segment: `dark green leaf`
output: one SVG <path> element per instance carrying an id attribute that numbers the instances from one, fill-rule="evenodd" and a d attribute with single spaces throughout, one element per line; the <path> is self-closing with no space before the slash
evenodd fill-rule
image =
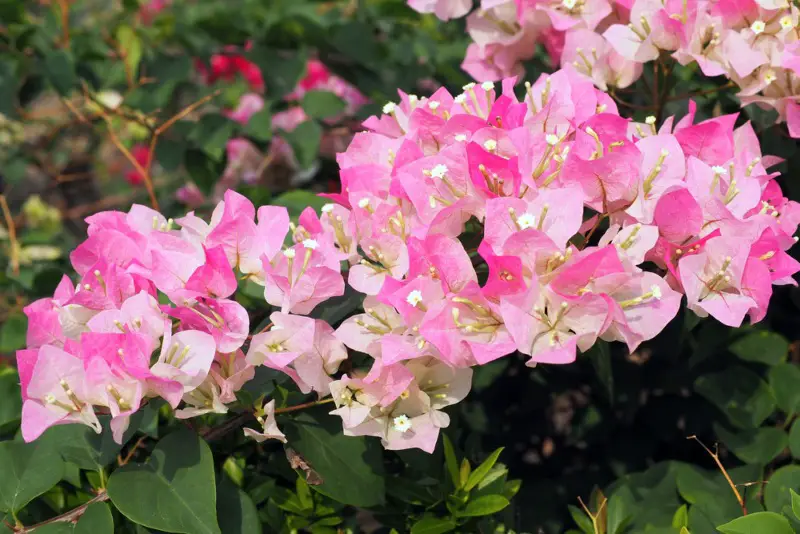
<path id="1" fill-rule="evenodd" d="M 589 353 L 591 362 L 597 375 L 598 379 L 603 386 L 608 397 L 609 401 L 613 403 L 614 395 L 614 379 L 612 369 L 610 348 L 607 342 L 599 340 L 592 348 Z"/>
<path id="2" fill-rule="evenodd" d="M 223 166 L 220 162 L 216 162 L 207 156 L 203 151 L 195 149 L 188 149 L 184 156 L 184 165 L 191 178 L 201 191 L 205 194 L 210 194 L 223 171 Z"/>
<path id="3" fill-rule="evenodd" d="M 64 472 L 64 463 L 56 451 L 46 442 L 38 441 L 28 444 L 10 441 L 0 442 L 0 508 L 0 512 L 15 512 L 19 510 L 36 497 L 48 491 L 62 479 Z"/>
<path id="4" fill-rule="evenodd" d="M 769 371 L 769 382 L 773 391 L 779 408 L 788 414 L 794 414 L 800 412 L 800 383 L 800 366 L 793 363 L 783 363 L 774 366 Z"/>
<path id="5" fill-rule="evenodd" d="M 299 164 L 302 169 L 308 169 L 313 165 L 317 158 L 321 141 L 322 133 L 322 129 L 313 119 L 302 123 L 290 132 L 283 132 L 282 134 L 292 148 Z"/>
<path id="6" fill-rule="evenodd" d="M 20 420 L 21 408 L 21 397 L 18 373 L 12 368 L 0 368 L 0 430 L 7 424 Z"/>
<path id="7" fill-rule="evenodd" d="M 335 30 L 331 38 L 333 44 L 339 51 L 365 66 L 371 66 L 380 61 L 379 51 L 372 28 L 363 23 L 357 22 L 350 22 L 339 27 Z"/>
<path id="8" fill-rule="evenodd" d="M 44 69 L 48 79 L 55 89 L 63 96 L 67 96 L 77 84 L 78 80 L 75 71 L 74 60 L 70 53 L 64 50 L 53 50 L 46 53 L 44 59 Z"/>
<path id="9" fill-rule="evenodd" d="M 800 490 L 800 466 L 796 465 L 787 465 L 775 471 L 769 479 L 768 483 L 764 487 L 764 503 L 767 510 L 775 512 L 780 512 L 784 506 L 792 504 L 789 489 Z"/>
<path id="10" fill-rule="evenodd" d="M 217 488 L 217 513 L 221 534 L 247 534 L 260 532 L 261 528 L 257 509 L 249 496 L 223 477 Z"/>
<path id="11" fill-rule="evenodd" d="M 779 514 L 770 512 L 757 512 L 736 519 L 717 528 L 721 533 L 726 534 L 793 534 L 794 531 L 785 517 Z"/>
<path id="12" fill-rule="evenodd" d="M 203 115 L 201 120 L 195 125 L 189 137 L 199 148 L 213 160 L 217 162 L 221 161 L 226 149 L 226 144 L 236 129 L 236 123 L 229 119 L 221 115 L 213 114 Z"/>
<path id="13" fill-rule="evenodd" d="M 489 515 L 496 513 L 507 507 L 511 503 L 504 496 L 498 495 L 486 495 L 469 501 L 462 512 L 458 515 L 465 517 L 475 517 Z"/>
<path id="14" fill-rule="evenodd" d="M 290 443 L 321 477 L 324 483 L 313 488 L 342 503 L 365 507 L 381 505 L 385 499 L 385 492 L 381 449 L 376 441 L 362 437 L 349 437 L 342 434 L 340 420 L 318 410 L 313 413 L 307 412 L 293 418 L 285 424 L 284 431 Z"/>
<path id="15" fill-rule="evenodd" d="M 264 142 L 268 141 L 272 138 L 271 113 L 269 109 L 262 109 L 262 110 L 252 115 L 249 120 L 244 130 L 245 135 L 259 141 Z"/>
<path id="16" fill-rule="evenodd" d="M 719 372 L 701 376 L 694 382 L 695 390 L 719 408 L 735 426 L 742 428 L 757 428 L 775 409 L 775 400 L 769 387 L 758 375 L 741 366 L 733 366 Z"/>
<path id="17" fill-rule="evenodd" d="M 160 165 L 165 171 L 170 172 L 176 171 L 182 163 L 186 149 L 186 142 L 180 141 L 161 136 L 156 147 L 155 154 L 155 158 Z"/>
<path id="18" fill-rule="evenodd" d="M 103 427 L 103 431 L 99 435 L 85 425 L 75 424 L 54 426 L 47 430 L 39 439 L 50 444 L 62 457 L 66 461 L 75 464 L 82 469 L 95 471 L 108 465 L 115 460 L 122 446 L 114 441 L 109 425 L 110 418 L 102 415 L 99 419 Z M 123 442 L 127 441 L 137 429 L 142 417 L 141 410 L 132 416 L 130 425 L 123 438 Z"/>
<path id="19" fill-rule="evenodd" d="M 324 119 L 336 116 L 342 112 L 346 107 L 346 103 L 334 93 L 326 91 L 309 91 L 303 96 L 302 107 L 308 116 L 315 119 Z"/>
<path id="20" fill-rule="evenodd" d="M 455 530 L 456 524 L 453 520 L 431 517 L 426 517 L 416 522 L 411 529 L 411 534 L 441 534 Z"/>
<path id="21" fill-rule="evenodd" d="M 792 453 L 793 457 L 800 459 L 800 419 L 797 419 L 792 425 L 789 435 L 789 446 Z"/>
<path id="22" fill-rule="evenodd" d="M 274 205 L 286 207 L 289 212 L 290 217 L 295 218 L 299 216 L 305 208 L 310 207 L 318 212 L 327 203 L 326 199 L 306 190 L 297 189 L 281 194 L 272 201 Z"/>
<path id="23" fill-rule="evenodd" d="M 26 316 L 20 313 L 12 313 L 6 317 L 0 329 L 0 353 L 8 354 L 13 353 L 17 350 L 25 347 L 26 342 L 27 320 Z"/>
<path id="24" fill-rule="evenodd" d="M 752 430 L 747 430 L 736 433 L 728 430 L 721 425 L 715 424 L 714 428 L 721 441 L 741 460 L 746 463 L 767 464 L 779 454 L 788 444 L 788 436 L 782 429 L 771 427 L 763 427 Z"/>
<path id="25" fill-rule="evenodd" d="M 108 493 L 115 506 L 130 520 L 145 526 L 169 532 L 189 534 L 220 534 L 216 514 L 216 496 L 214 470 L 212 454 L 207 444 L 191 431 L 182 429 L 167 436 L 158 443 L 147 462 L 143 464 L 128 464 L 113 472 L 108 482 Z"/>
<path id="26" fill-rule="evenodd" d="M 737 355 L 740 359 L 762 363 L 769 365 L 775 365 L 785 360 L 787 354 L 789 349 L 789 342 L 782 336 L 774 332 L 766 331 L 758 331 L 745 335 L 734 342 L 730 347 L 731 352 Z"/>
<path id="27" fill-rule="evenodd" d="M 254 47 L 247 56 L 268 76 L 269 84 L 269 93 L 271 98 L 279 99 L 293 90 L 305 72 L 307 56 L 303 51 L 286 54 L 278 50 L 262 47 Z"/>

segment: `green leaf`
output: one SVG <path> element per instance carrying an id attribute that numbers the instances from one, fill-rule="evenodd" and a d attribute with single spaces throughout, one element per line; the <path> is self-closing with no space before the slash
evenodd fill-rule
<path id="1" fill-rule="evenodd" d="M 128 464 L 113 472 L 108 482 L 108 493 L 112 501 L 122 514 L 132 521 L 148 527 L 169 532 L 188 534 L 220 534 L 216 514 L 216 496 L 213 458 L 208 445 L 195 434 L 187 429 L 182 429 L 167 436 L 158 443 L 145 464 Z"/>
<path id="2" fill-rule="evenodd" d="M 110 420 L 109 416 L 100 416 L 99 419 L 104 429 L 99 435 L 88 427 L 80 424 L 60 425 L 49 428 L 39 440 L 50 444 L 52 448 L 58 452 L 65 461 L 75 464 L 82 469 L 96 471 L 108 465 L 114 461 L 122 446 L 114 441 L 109 425 Z M 143 413 L 140 411 L 132 416 L 130 425 L 123 438 L 123 443 L 129 439 L 139 426 Z"/>
<path id="3" fill-rule="evenodd" d="M 56 451 L 47 443 L 39 441 L 27 444 L 17 442 L 7 441 L 0 443 L 0 506 L 0 512 L 15 512 L 19 510 L 36 497 L 46 492 L 56 485 L 62 478 L 64 474 L 64 465 L 63 461 Z"/>
<path id="4" fill-rule="evenodd" d="M 322 128 L 313 119 L 299 124 L 295 129 L 290 132 L 283 132 L 282 135 L 290 145 L 299 164 L 301 169 L 308 169 L 313 165 L 317 158 L 321 141 L 322 133 Z"/>
<path id="5" fill-rule="evenodd" d="M 427 517 L 415 522 L 411 529 L 411 534 L 440 534 L 452 531 L 456 528 L 456 524 L 453 520 L 431 517 Z"/>
<path id="6" fill-rule="evenodd" d="M 714 429 L 722 442 L 741 460 L 746 463 L 760 464 L 764 465 L 773 460 L 788 444 L 788 437 L 785 431 L 774 427 L 763 427 L 752 430 L 747 430 L 736 433 L 728 430 L 721 425 L 714 423 Z"/>
<path id="7" fill-rule="evenodd" d="M 217 488 L 217 513 L 221 534 L 249 534 L 261 531 L 260 521 L 257 510 L 252 500 L 248 495 L 223 477 Z"/>
<path id="8" fill-rule="evenodd" d="M 223 115 L 213 114 L 208 114 L 203 116 L 201 120 L 196 123 L 188 138 L 195 143 L 199 148 L 213 160 L 217 162 L 221 161 L 225 152 L 226 144 L 236 129 L 236 123 Z"/>
<path id="9" fill-rule="evenodd" d="M 734 342 L 730 347 L 730 351 L 743 360 L 763 363 L 769 365 L 775 365 L 785 360 L 787 354 L 789 349 L 789 342 L 782 336 L 774 332 L 766 331 L 758 331 L 745 335 Z"/>
<path id="10" fill-rule="evenodd" d="M 481 464 L 470 474 L 464 486 L 464 490 L 469 491 L 473 489 L 477 484 L 483 480 L 495 464 L 497 461 L 504 448 L 502 447 L 496 450 Z"/>
<path id="11" fill-rule="evenodd" d="M 112 515 L 109 506 L 104 502 L 98 502 L 89 505 L 81 516 L 77 523 L 61 522 L 51 523 L 43 526 L 36 529 L 37 534 L 114 534 L 114 524 Z"/>
<path id="12" fill-rule="evenodd" d="M 452 443 L 447 435 L 443 435 L 443 444 L 446 468 L 454 487 L 459 487 L 459 473 L 458 464 Z"/>
<path id="13" fill-rule="evenodd" d="M 598 341 L 592 348 L 589 353 L 590 359 L 599 380 L 603 386 L 608 397 L 609 401 L 613 403 L 614 395 L 614 381 L 611 360 L 611 356 L 609 344 L 604 341 Z"/>
<path id="14" fill-rule="evenodd" d="M 272 137 L 271 114 L 269 109 L 262 109 L 262 110 L 252 115 L 249 120 L 244 130 L 244 134 L 249 137 L 258 141 L 264 142 L 269 141 Z"/>
<path id="15" fill-rule="evenodd" d="M 792 425 L 789 435 L 789 446 L 793 457 L 799 459 L 800 459 L 800 419 L 797 419 Z"/>
<path id="16" fill-rule="evenodd" d="M 790 489 L 791 501 L 791 508 L 794 515 L 800 521 L 800 496 L 792 489 Z"/>
<path id="17" fill-rule="evenodd" d="M 590 517 L 581 509 L 573 505 L 568 505 L 568 509 L 572 518 L 581 531 L 587 534 L 594 534 L 594 528 Z"/>
<path id="18" fill-rule="evenodd" d="M 142 54 L 142 44 L 140 38 L 130 26 L 124 25 L 118 28 L 116 36 L 119 45 L 124 55 L 124 61 L 127 69 L 134 80 L 137 80 L 137 73 Z"/>
<path id="19" fill-rule="evenodd" d="M 607 508 L 607 534 L 621 534 L 629 523 L 636 508 L 636 504 L 635 499 L 631 491 L 627 486 L 624 486 L 615 491 L 608 501 Z"/>
<path id="20" fill-rule="evenodd" d="M 333 93 L 328 91 L 309 91 L 303 96 L 302 105 L 303 109 L 309 117 L 316 119 L 324 119 L 336 116 L 342 112 L 345 108 L 346 104 L 343 100 Z"/>
<path id="21" fill-rule="evenodd" d="M 13 353 L 17 350 L 24 348 L 26 343 L 27 319 L 25 315 L 18 313 L 12 313 L 6 317 L 0 329 L 0 353 Z"/>
<path id="22" fill-rule="evenodd" d="M 511 503 L 504 496 L 498 495 L 487 495 L 468 502 L 463 511 L 458 514 L 464 517 L 474 517 L 490 515 L 498 512 L 507 507 Z"/>
<path id="23" fill-rule="evenodd" d="M 254 47 L 247 56 L 261 69 L 262 73 L 268 76 L 270 97 L 278 100 L 293 90 L 306 71 L 307 56 L 304 51 L 295 52 L 289 57 L 281 51 L 264 47 Z"/>
<path id="24" fill-rule="evenodd" d="M 685 528 L 688 524 L 688 509 L 686 503 L 678 509 L 673 517 L 672 522 L 672 527 L 677 528 Z"/>
<path id="25" fill-rule="evenodd" d="M 206 155 L 202 150 L 192 149 L 187 149 L 184 155 L 184 165 L 191 178 L 204 194 L 210 194 L 221 175 L 224 169 L 223 161 L 215 161 Z"/>
<path id="26" fill-rule="evenodd" d="M 783 363 L 774 366 L 769 371 L 769 382 L 774 394 L 779 408 L 788 414 L 794 414 L 800 412 L 800 390 L 797 386 L 800 382 L 800 366 L 792 363 Z"/>
<path id="27" fill-rule="evenodd" d="M 286 207 L 289 212 L 290 217 L 295 218 L 299 216 L 305 208 L 310 207 L 318 212 L 327 203 L 326 199 L 306 190 L 297 189 L 281 194 L 272 201 L 274 205 Z"/>
<path id="28" fill-rule="evenodd" d="M 15 369 L 9 367 L 5 368 L 0 368 L 0 430 L 6 425 L 20 420 L 21 408 L 21 395 L 19 383 L 19 377 Z"/>
<path id="29" fill-rule="evenodd" d="M 784 506 L 792 504 L 789 489 L 800 490 L 800 466 L 796 465 L 787 465 L 775 471 L 770 478 L 764 489 L 764 503 L 767 510 L 775 512 L 780 512 Z"/>
<path id="30" fill-rule="evenodd" d="M 779 514 L 771 512 L 757 512 L 738 518 L 723 525 L 717 527 L 717 530 L 724 534 L 794 534 L 794 530 L 790 525 L 788 520 L 783 516 Z"/>
<path id="31" fill-rule="evenodd" d="M 48 79 L 58 93 L 66 97 L 76 85 L 78 81 L 75 69 L 74 60 L 71 54 L 64 50 L 53 50 L 46 53 L 44 59 L 44 70 Z"/>
<path id="32" fill-rule="evenodd" d="M 343 503 L 355 506 L 368 507 L 382 505 L 385 500 L 385 490 L 381 449 L 375 441 L 360 437 L 349 437 L 342 434 L 340 421 L 319 410 L 303 413 L 286 422 L 283 428 L 289 442 L 322 478 L 324 483 L 313 487 L 319 492 Z"/>
<path id="33" fill-rule="evenodd" d="M 735 426 L 745 429 L 758 427 L 775 409 L 775 400 L 769 387 L 758 375 L 741 366 L 733 366 L 719 372 L 698 377 L 694 385 L 696 391 L 711 402 L 721 410 Z"/>
<path id="34" fill-rule="evenodd" d="M 358 22 L 350 22 L 336 28 L 331 38 L 332 43 L 340 52 L 365 66 L 371 66 L 380 62 L 380 54 L 374 34 L 374 28 L 364 23 Z"/>

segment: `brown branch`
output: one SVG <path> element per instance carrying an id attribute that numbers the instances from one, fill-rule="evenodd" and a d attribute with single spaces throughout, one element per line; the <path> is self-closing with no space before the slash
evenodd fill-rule
<path id="1" fill-rule="evenodd" d="M 19 247 L 16 234 L 16 227 L 7 202 L 6 198 L 4 194 L 0 194 L 0 208 L 1 208 L 6 222 L 10 246 L 10 259 L 12 270 L 15 276 L 18 276 L 20 271 L 19 251 Z"/>
<path id="2" fill-rule="evenodd" d="M 158 211 L 159 207 L 152 181 L 148 171 L 141 165 L 120 140 L 115 132 L 109 115 L 101 108 L 99 111 L 101 118 L 105 121 L 109 135 L 110 140 L 133 166 L 135 170 L 141 174 L 144 180 L 146 189 L 147 190 L 152 208 Z M 90 99 L 89 90 L 84 83 L 84 93 L 86 101 Z"/>
<path id="3" fill-rule="evenodd" d="M 283 408 L 279 408 L 275 409 L 275 415 L 279 414 L 288 413 L 304 409 L 313 407 L 319 405 L 328 403 L 333 402 L 333 398 L 329 398 L 327 399 L 313 401 L 298 405 Z"/>
<path id="4" fill-rule="evenodd" d="M 125 465 L 130 462 L 133 456 L 147 438 L 147 436 L 141 436 L 137 442 L 130 449 L 124 458 L 120 453 L 117 457 L 117 462 L 120 467 Z"/>
<path id="5" fill-rule="evenodd" d="M 49 519 L 28 527 L 17 527 L 12 531 L 18 534 L 27 534 L 36 530 L 37 529 L 46 525 L 58 522 L 74 522 L 79 519 L 90 505 L 109 500 L 109 497 L 105 489 L 96 496 L 90 500 L 74 509 L 53 518 Z"/>
<path id="6" fill-rule="evenodd" d="M 701 446 L 714 460 L 733 492 L 742 511 L 743 515 L 747 515 L 747 511 L 745 502 L 721 461 L 718 452 L 713 452 L 704 444 L 698 439 L 696 435 L 687 436 L 688 439 L 697 441 Z"/>
<path id="7" fill-rule="evenodd" d="M 634 110 L 651 111 L 654 109 L 654 106 L 648 106 L 635 104 L 625 101 L 612 92 L 609 93 L 609 94 L 615 102 L 623 106 Z"/>
<path id="8" fill-rule="evenodd" d="M 213 441 L 220 438 L 229 432 L 242 426 L 252 419 L 254 419 L 254 414 L 249 411 L 242 413 L 235 417 L 226 421 L 219 425 L 212 427 L 201 433 L 201 436 L 208 441 Z M 312 401 L 298 405 L 275 409 L 274 414 L 280 414 L 289 413 L 333 402 L 332 398 Z"/>
<path id="9" fill-rule="evenodd" d="M 219 425 L 212 427 L 201 433 L 201 437 L 208 441 L 213 441 L 220 438 L 229 432 L 242 426 L 250 420 L 254 418 L 254 414 L 250 412 L 244 412 L 233 418 L 232 418 Z"/>
<path id="10" fill-rule="evenodd" d="M 667 102 L 678 101 L 690 98 L 693 98 L 726 90 L 727 89 L 735 87 L 735 82 L 729 82 L 726 84 L 710 89 L 702 91 L 692 93 L 692 92 L 674 96 L 666 99 Z"/>
<path id="11" fill-rule="evenodd" d="M 222 89 L 218 89 L 213 92 L 198 100 L 188 106 L 157 127 L 152 135 L 149 147 L 148 156 L 145 166 L 148 174 L 152 166 L 156 145 L 160 136 L 178 121 L 185 117 L 204 104 L 221 94 Z"/>
<path id="12" fill-rule="evenodd" d="M 57 0 L 58 5 L 60 11 L 63 35 L 63 46 L 67 49 L 70 45 L 69 17 L 69 5 L 67 0 Z"/>

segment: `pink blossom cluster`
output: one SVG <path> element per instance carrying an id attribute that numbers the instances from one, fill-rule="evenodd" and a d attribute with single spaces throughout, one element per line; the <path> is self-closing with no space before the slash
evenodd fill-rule
<path id="1" fill-rule="evenodd" d="M 658 334 L 678 312 L 684 295 L 689 309 L 734 327 L 763 319 L 775 284 L 790 284 L 800 265 L 785 252 L 796 240 L 800 206 L 784 197 L 769 168 L 780 160 L 763 155 L 750 124 L 734 128 L 735 114 L 694 124 L 694 112 L 678 121 L 635 123 L 620 117 L 612 99 L 570 68 L 529 83 L 522 101 L 513 92 L 514 79 L 467 86 L 455 97 L 442 88 L 428 98 L 400 93 L 400 102 L 385 104 L 383 116 L 370 118 L 346 151 L 338 156 L 342 188 L 319 213 L 308 207 L 295 222 L 282 207 L 255 206 L 230 190 L 207 222 L 192 213 L 173 221 L 139 205 L 127 213 L 105 212 L 90 217 L 88 237 L 70 256 L 80 281 L 76 287 L 66 277 L 53 297 L 29 305 L 28 349 L 18 354 L 24 399 L 22 436 L 32 440 L 51 424 L 82 422 L 98 428 L 94 408 L 110 413 L 117 437 L 145 398 L 163 397 L 184 416 L 223 411 L 259 364 L 288 374 L 302 392 L 331 397 L 346 434 L 380 437 L 385 448 L 433 450 L 440 430 L 450 422 L 443 408 L 461 401 L 470 389 L 472 368 L 518 352 L 528 357 L 528 365 L 569 363 L 599 339 L 625 342 L 631 351 Z M 239 277 L 263 285 L 265 301 L 274 307 L 270 327 L 250 337 L 248 313 L 233 299 Z M 346 284 L 365 295 L 362 310 L 335 327 L 308 315 L 345 291 Z M 254 439 L 284 439 L 276 425 L 274 400 L 256 412 L 264 431 L 248 430 Z M 340 366 L 354 351 L 368 356 L 367 367 Z"/>
<path id="2" fill-rule="evenodd" d="M 563 67 L 570 65 L 605 91 L 609 87 L 626 88 L 641 75 L 643 64 L 669 54 L 682 65 L 696 63 L 705 76 L 725 76 L 739 88 L 738 95 L 743 105 L 754 103 L 766 108 L 776 109 L 793 137 L 800 137 L 800 30 L 798 26 L 800 11 L 795 4 L 784 0 L 592 0 L 481 0 L 480 5 L 467 19 L 467 29 L 474 42 L 468 49 L 463 68 L 477 80 L 498 80 L 503 77 L 523 73 L 522 61 L 533 58 L 537 42 L 546 47 L 553 61 Z M 428 0 L 409 0 L 409 5 L 418 11 L 435 13 L 444 20 L 469 13 L 472 1 Z"/>

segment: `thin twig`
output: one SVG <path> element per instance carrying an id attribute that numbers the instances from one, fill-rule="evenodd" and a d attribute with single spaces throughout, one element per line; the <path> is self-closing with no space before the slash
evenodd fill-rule
<path id="1" fill-rule="evenodd" d="M 698 439 L 696 435 L 687 436 L 688 439 L 697 441 L 709 455 L 713 458 L 733 492 L 742 511 L 743 515 L 747 515 L 747 511 L 745 502 L 721 461 L 718 452 L 713 452 L 704 444 Z"/>
<path id="2" fill-rule="evenodd" d="M 666 99 L 667 102 L 678 101 L 690 98 L 694 98 L 700 96 L 716 93 L 722 91 L 735 87 L 735 83 L 730 81 L 729 83 L 710 89 L 702 91 L 685 93 L 680 95 L 673 96 Z"/>
<path id="3" fill-rule="evenodd" d="M 99 114 L 106 124 L 110 140 L 132 165 L 137 172 L 142 175 L 152 208 L 158 211 L 158 203 L 152 181 L 148 171 L 141 165 L 120 140 L 113 128 L 112 122 L 108 114 L 100 107 Z M 86 101 L 90 99 L 88 87 L 84 84 L 84 93 Z"/>
<path id="4" fill-rule="evenodd" d="M 67 0 L 57 0 L 61 14 L 61 18 L 63 35 L 63 46 L 67 49 L 70 45 L 69 16 L 69 6 Z"/>
<path id="5" fill-rule="evenodd" d="M 109 497 L 105 489 L 96 496 L 90 500 L 74 509 L 63 514 L 28 527 L 15 528 L 13 531 L 17 534 L 27 534 L 43 526 L 58 522 L 74 522 L 79 519 L 90 505 L 109 500 Z"/>
<path id="6" fill-rule="evenodd" d="M 12 270 L 15 276 L 18 276 L 20 271 L 19 252 L 19 247 L 16 232 L 16 227 L 7 202 L 6 198 L 4 194 L 0 194 L 0 207 L 2 209 L 6 224 L 9 238 L 10 248 L 10 259 Z"/>
<path id="7" fill-rule="evenodd" d="M 208 429 L 200 435 L 207 441 L 213 441 L 220 438 L 229 432 L 242 426 L 252 419 L 254 419 L 254 414 L 248 411 L 242 413 L 235 417 L 226 421 L 219 425 Z M 332 402 L 332 397 L 327 399 L 312 401 L 298 405 L 275 409 L 274 413 L 277 415 L 301 410 Z"/>
<path id="8" fill-rule="evenodd" d="M 279 414 L 288 413 L 304 409 L 313 407 L 319 405 L 329 403 L 334 401 L 333 397 L 327 399 L 319 400 L 293 406 L 283 408 L 279 408 L 275 409 L 275 414 Z"/>
<path id="9" fill-rule="evenodd" d="M 652 106 L 641 105 L 635 104 L 625 101 L 616 95 L 615 93 L 611 92 L 609 94 L 615 102 L 623 106 L 634 110 L 651 111 L 655 108 Z"/>
<path id="10" fill-rule="evenodd" d="M 117 457 L 117 462 L 120 467 L 125 465 L 130 462 L 132 458 L 136 452 L 147 438 L 147 436 L 142 436 L 137 441 L 129 450 L 124 459 L 120 453 Z"/>
<path id="11" fill-rule="evenodd" d="M 198 100 L 188 106 L 157 127 L 151 136 L 147 159 L 144 167 L 146 171 L 145 176 L 149 176 L 152 165 L 157 143 L 160 135 L 161 135 L 177 122 L 204 104 L 221 94 L 222 89 L 218 89 L 213 92 Z"/>

